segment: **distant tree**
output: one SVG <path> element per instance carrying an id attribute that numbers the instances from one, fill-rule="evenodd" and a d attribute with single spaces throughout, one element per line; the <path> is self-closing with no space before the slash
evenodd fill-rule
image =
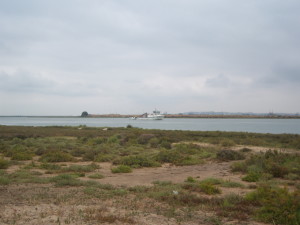
<path id="1" fill-rule="evenodd" d="M 82 111 L 81 117 L 87 117 L 88 116 L 88 112 L 84 111 L 83 113 Z"/>

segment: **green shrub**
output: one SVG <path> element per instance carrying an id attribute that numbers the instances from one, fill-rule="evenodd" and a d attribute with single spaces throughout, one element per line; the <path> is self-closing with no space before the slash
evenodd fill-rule
<path id="1" fill-rule="evenodd" d="M 220 194 L 221 192 L 220 187 L 219 189 L 216 185 L 222 184 L 223 182 L 222 180 L 214 178 L 208 178 L 199 182 L 195 181 L 193 182 L 187 182 L 182 185 L 182 188 L 188 190 L 195 192 L 204 192 L 204 193 L 209 195 Z"/>
<path id="2" fill-rule="evenodd" d="M 217 159 L 224 161 L 238 160 L 245 159 L 245 157 L 242 153 L 231 150 L 222 150 L 217 153 Z"/>
<path id="3" fill-rule="evenodd" d="M 64 162 L 75 161 L 74 157 L 68 153 L 60 151 L 51 151 L 53 152 L 49 152 L 41 156 L 40 161 L 45 162 Z"/>
<path id="4" fill-rule="evenodd" d="M 119 138 L 121 138 L 117 135 L 113 135 L 115 136 L 112 136 L 107 139 L 107 143 L 113 143 L 118 144 L 119 142 Z"/>
<path id="5" fill-rule="evenodd" d="M 231 171 L 234 172 L 246 172 L 247 170 L 247 165 L 243 162 L 235 162 L 229 167 L 231 167 Z"/>
<path id="6" fill-rule="evenodd" d="M 298 174 L 292 173 L 287 174 L 284 178 L 290 180 L 298 180 L 300 178 Z"/>
<path id="7" fill-rule="evenodd" d="M 17 183 L 47 183 L 49 182 L 48 178 L 39 177 L 42 173 L 34 171 L 24 170 L 19 170 L 7 175 L 8 179 L 9 177 L 10 182 Z"/>
<path id="8" fill-rule="evenodd" d="M 175 161 L 174 164 L 178 166 L 193 165 L 197 165 L 203 163 L 203 160 L 200 159 L 195 156 L 184 156 L 181 160 Z"/>
<path id="9" fill-rule="evenodd" d="M 164 163 L 175 163 L 181 161 L 184 156 L 177 152 L 172 150 L 162 150 L 156 155 L 155 159 L 159 162 Z"/>
<path id="10" fill-rule="evenodd" d="M 101 167 L 99 167 L 99 166 L 93 163 L 89 165 L 70 165 L 69 167 L 65 167 L 60 170 L 63 172 L 69 172 L 82 173 L 91 172 Z"/>
<path id="11" fill-rule="evenodd" d="M 0 169 L 7 169 L 9 166 L 9 161 L 5 160 L 0 158 Z"/>
<path id="12" fill-rule="evenodd" d="M 202 188 L 201 190 L 199 182 L 187 182 L 183 184 L 182 183 L 182 188 L 193 192 L 202 192 Z"/>
<path id="13" fill-rule="evenodd" d="M 224 140 L 223 140 L 219 143 L 224 147 L 231 147 L 237 144 L 232 140 L 230 139 L 226 139 Z"/>
<path id="14" fill-rule="evenodd" d="M 111 169 L 112 173 L 128 173 L 132 172 L 132 168 L 129 166 L 123 165 L 121 165 L 117 167 Z"/>
<path id="15" fill-rule="evenodd" d="M 148 144 L 148 143 L 151 139 L 155 137 L 155 135 L 151 134 L 142 134 L 138 137 L 137 141 L 138 143 L 143 145 Z"/>
<path id="16" fill-rule="evenodd" d="M 39 147 L 33 152 L 37 155 L 40 156 L 44 154 L 45 154 L 50 151 L 50 150 L 44 147 Z"/>
<path id="17" fill-rule="evenodd" d="M 92 174 L 88 176 L 88 178 L 95 179 L 101 179 L 105 177 L 103 175 L 99 173 L 94 173 L 96 174 Z"/>
<path id="18" fill-rule="evenodd" d="M 246 199 L 253 204 L 259 206 L 256 212 L 256 215 L 259 220 L 269 223 L 271 220 L 273 224 L 293 225 L 300 224 L 300 191 L 298 190 L 293 192 L 289 192 L 286 188 L 281 188 L 273 187 L 266 185 L 262 185 L 257 190 L 246 195 Z"/>
<path id="19" fill-rule="evenodd" d="M 205 193 L 206 194 L 210 195 L 219 194 L 221 193 L 221 190 L 217 187 L 210 183 L 200 183 L 200 187 L 201 191 Z"/>
<path id="20" fill-rule="evenodd" d="M 276 151 L 269 150 L 266 152 L 253 155 L 248 159 L 241 163 L 236 163 L 231 166 L 232 171 L 236 171 L 247 172 L 248 174 L 245 179 L 248 180 L 257 181 L 257 177 L 263 174 L 273 177 L 280 178 L 284 178 L 288 176 L 288 174 L 300 174 L 300 155 L 294 154 L 288 154 Z M 297 176 L 293 176 L 293 179 L 297 180 Z"/>
<path id="21" fill-rule="evenodd" d="M 262 174 L 260 173 L 254 172 L 252 172 L 248 174 L 242 178 L 243 181 L 252 182 L 256 182 L 261 178 Z"/>
<path id="22" fill-rule="evenodd" d="M 117 155 L 107 154 L 98 154 L 94 159 L 93 161 L 96 162 L 109 162 L 113 161 L 114 158 L 115 160 L 116 156 Z"/>
<path id="23" fill-rule="evenodd" d="M 120 164 L 129 166 L 134 168 L 147 167 L 157 167 L 161 164 L 153 160 L 149 157 L 140 155 L 141 156 L 128 156 L 121 158 L 119 162 Z"/>
<path id="24" fill-rule="evenodd" d="M 278 164 L 278 162 L 269 162 L 266 166 L 266 171 L 271 174 L 275 177 L 280 178 L 282 178 L 289 173 L 289 169 L 283 165 Z"/>
<path id="25" fill-rule="evenodd" d="M 187 182 L 194 183 L 197 181 L 192 177 L 191 176 L 187 177 L 188 178 L 184 181 Z"/>
<path id="26" fill-rule="evenodd" d="M 0 176 L 0 185 L 8 185 L 10 183 L 10 179 L 9 178 L 4 176 Z"/>
<path id="27" fill-rule="evenodd" d="M 11 159 L 14 160 L 21 161 L 32 160 L 33 154 L 28 152 L 16 152 L 12 155 Z"/>
<path id="28" fill-rule="evenodd" d="M 83 155 L 83 160 L 86 161 L 94 161 L 97 156 L 102 152 L 96 149 L 88 149 L 88 151 L 87 149 Z"/>
<path id="29" fill-rule="evenodd" d="M 157 148 L 159 145 L 159 139 L 157 138 L 151 138 L 149 141 L 150 147 L 155 148 Z"/>
<path id="30" fill-rule="evenodd" d="M 236 182 L 234 182 L 229 180 L 227 181 L 223 181 L 221 185 L 222 187 L 231 188 L 239 188 L 237 187 L 241 188 L 244 188 L 244 185 L 240 183 Z"/>
<path id="31" fill-rule="evenodd" d="M 56 164 L 46 163 L 42 163 L 40 166 L 41 169 L 50 170 L 60 170 L 61 168 L 61 166 Z"/>
<path id="32" fill-rule="evenodd" d="M 83 149 L 73 149 L 70 153 L 71 155 L 75 157 L 80 157 L 82 156 L 87 152 Z"/>
<path id="33" fill-rule="evenodd" d="M 252 150 L 248 148 L 243 148 L 238 151 L 245 153 L 253 151 Z"/>
<path id="34" fill-rule="evenodd" d="M 218 185 L 223 183 L 223 180 L 222 179 L 214 178 L 207 178 L 199 182 L 202 184 L 208 184 L 206 183 L 214 185 Z"/>
<path id="35" fill-rule="evenodd" d="M 168 141 L 165 140 L 160 143 L 160 147 L 167 149 L 171 149 L 171 143 Z"/>
<path id="36" fill-rule="evenodd" d="M 80 186 L 84 184 L 79 180 L 75 178 L 79 177 L 77 175 L 69 174 L 61 174 L 59 175 L 54 177 L 50 179 L 50 181 L 55 183 L 57 187 L 58 186 Z"/>

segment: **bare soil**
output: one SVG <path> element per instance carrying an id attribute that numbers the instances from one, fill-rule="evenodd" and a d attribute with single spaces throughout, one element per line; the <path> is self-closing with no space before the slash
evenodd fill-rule
<path id="1" fill-rule="evenodd" d="M 52 184 L 13 184 L 0 186 L 0 225 L 14 224 L 19 225 L 38 225 L 42 224 L 46 225 L 63 224 L 86 225 L 99 224 L 129 224 L 152 225 L 174 225 L 185 224 L 189 225 L 204 224 L 252 224 L 256 225 L 263 224 L 252 221 L 229 221 L 225 219 L 220 219 L 211 212 L 200 210 L 193 212 L 193 219 L 189 220 L 179 220 L 162 213 L 159 209 L 165 208 L 164 204 L 151 199 L 141 201 L 133 195 L 111 199 L 101 199 L 93 197 L 88 197 L 84 194 L 83 187 L 56 187 Z M 247 188 L 248 183 L 242 181 L 239 173 L 231 173 L 230 168 L 231 162 L 209 161 L 201 165 L 185 166 L 174 166 L 169 164 L 165 164 L 161 167 L 153 168 L 146 168 L 134 169 L 132 173 L 124 174 L 115 174 L 111 172 L 112 163 L 97 163 L 101 167 L 92 173 L 86 173 L 85 177 L 79 178 L 83 180 L 91 180 L 88 175 L 98 172 L 104 175 L 104 179 L 96 180 L 104 184 L 110 184 L 117 186 L 131 187 L 140 185 L 147 186 L 152 186 L 154 181 L 170 181 L 174 183 L 182 183 L 186 178 L 190 176 L 200 180 L 211 177 L 242 183 L 244 184 L 246 188 L 222 188 L 222 195 L 233 193 L 242 195 L 252 190 Z M 266 151 L 270 148 L 244 146 L 235 146 L 230 149 L 237 150 L 246 147 L 250 148 L 253 152 Z M 11 166 L 6 172 L 13 173 L 25 164 Z M 69 165 L 74 164 L 85 165 L 92 162 L 73 162 L 71 163 L 63 163 Z M 211 146 L 210 144 L 204 143 L 196 143 L 200 145 Z M 53 176 L 58 174 L 44 174 L 41 176 Z M 187 216 L 187 212 L 179 212 Z M 288 152 L 295 152 L 292 150 L 285 150 Z M 39 172 L 45 172 L 40 169 Z M 31 161 L 25 163 L 31 163 Z"/>

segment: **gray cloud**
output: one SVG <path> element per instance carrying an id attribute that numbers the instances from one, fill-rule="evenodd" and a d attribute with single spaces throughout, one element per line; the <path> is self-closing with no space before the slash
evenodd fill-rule
<path id="1" fill-rule="evenodd" d="M 20 1 L 0 1 L 0 97 L 11 97 L 12 101 L 0 103 L 17 105 L 16 96 L 25 93 L 43 97 L 45 106 L 66 97 L 77 103 L 68 108 L 70 112 L 81 111 L 81 104 L 97 113 L 106 113 L 110 111 L 125 112 L 147 110 L 160 106 L 164 111 L 175 112 L 194 110 L 199 111 L 222 110 L 233 111 L 265 111 L 275 107 L 280 111 L 300 111 L 296 98 L 300 93 L 294 87 L 299 83 L 300 47 L 299 11 L 300 7 L 299 1 L 293 0 L 284 1 L 274 0 L 244 2 L 236 0 L 223 1 L 219 0 L 189 1 L 172 0 L 147 2 L 134 0 L 114 1 L 75 0 L 51 1 L 38 0 Z M 96 107 L 92 100 L 97 101 L 97 105 L 105 105 L 108 107 Z M 14 114 L 15 107 L 11 107 L 11 111 L 5 113 Z M 274 102 L 274 93 L 279 96 Z M 61 114 L 53 109 L 52 114 Z M 288 106 L 282 102 L 291 102 Z M 246 106 L 245 99 L 250 103 Z M 67 108 L 63 113 L 69 113 Z"/>

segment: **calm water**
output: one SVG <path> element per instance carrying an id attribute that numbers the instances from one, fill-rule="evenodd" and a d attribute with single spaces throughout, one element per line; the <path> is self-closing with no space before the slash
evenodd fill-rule
<path id="1" fill-rule="evenodd" d="M 0 125 L 10 125 L 33 126 L 74 126 L 85 125 L 91 127 L 125 127 L 130 124 L 134 127 L 149 129 L 179 130 L 208 131 L 241 131 L 246 132 L 269 133 L 285 133 L 300 134 L 300 119 L 201 119 L 171 119 L 167 118 L 161 121 L 147 120 L 131 120 L 127 118 L 82 118 L 74 117 L 60 118 L 38 117 L 0 117 Z"/>

